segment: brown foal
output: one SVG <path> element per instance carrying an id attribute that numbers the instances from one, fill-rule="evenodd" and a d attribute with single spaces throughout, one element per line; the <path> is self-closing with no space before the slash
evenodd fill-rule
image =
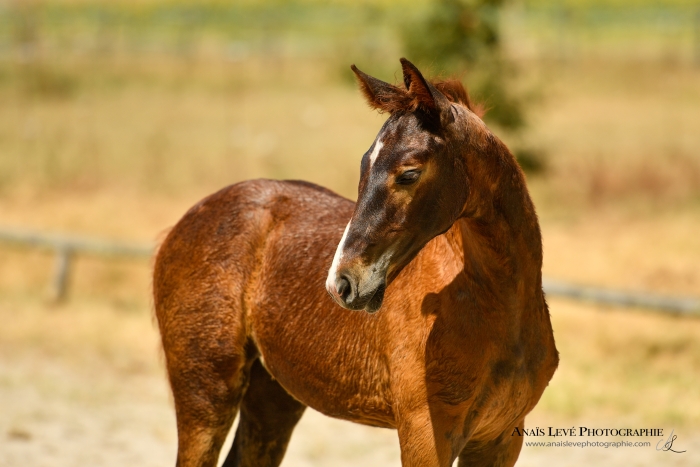
<path id="1" fill-rule="evenodd" d="M 542 247 L 537 217 L 522 172 L 510 152 L 476 114 L 462 85 L 456 81 L 430 83 L 409 61 L 402 59 L 405 89 L 380 81 L 352 68 L 371 107 L 391 114 L 362 160 L 357 204 L 309 182 L 254 180 L 227 187 L 193 206 L 170 232 L 158 252 L 154 274 L 154 301 L 176 410 L 178 434 L 177 466 L 215 466 L 223 443 L 237 413 L 241 417 L 225 466 L 279 466 L 294 428 L 307 405 L 329 416 L 373 426 L 397 429 L 403 467 L 448 467 L 458 458 L 460 466 L 513 466 L 523 443 L 513 428 L 523 428 L 525 415 L 536 405 L 557 367 L 558 357 L 541 283 Z"/>

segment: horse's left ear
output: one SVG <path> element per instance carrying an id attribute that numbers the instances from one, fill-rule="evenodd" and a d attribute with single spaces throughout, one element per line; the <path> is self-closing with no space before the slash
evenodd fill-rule
<path id="1" fill-rule="evenodd" d="M 361 90 L 370 106 L 371 107 L 382 112 L 386 112 L 393 113 L 399 110 L 404 110 L 411 106 L 411 99 L 406 91 L 400 88 L 370 76 L 361 71 L 354 65 L 350 67 L 355 74 Z"/>
<path id="2" fill-rule="evenodd" d="M 417 107 L 439 118 L 441 124 L 445 126 L 453 121 L 454 119 L 451 109 L 451 103 L 446 96 L 425 79 L 421 73 L 411 62 L 404 58 L 400 59 L 402 66 L 404 83 L 408 91 L 409 96 L 413 98 Z"/>

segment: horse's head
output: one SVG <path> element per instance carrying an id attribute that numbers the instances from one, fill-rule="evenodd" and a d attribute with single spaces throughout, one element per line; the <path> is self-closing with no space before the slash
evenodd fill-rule
<path id="1" fill-rule="evenodd" d="M 326 282 L 327 291 L 344 308 L 376 312 L 382 303 L 386 286 L 417 254 L 428 241 L 449 229 L 463 213 L 469 190 L 465 162 L 462 156 L 464 142 L 469 138 L 465 128 L 483 126 L 480 119 L 471 111 L 467 94 L 458 82 L 429 83 L 413 64 L 402 58 L 405 90 L 364 74 L 353 66 L 361 88 L 371 107 L 391 114 L 362 160 L 357 204 L 336 251 Z M 471 119 L 478 120 L 479 125 L 467 125 Z"/>

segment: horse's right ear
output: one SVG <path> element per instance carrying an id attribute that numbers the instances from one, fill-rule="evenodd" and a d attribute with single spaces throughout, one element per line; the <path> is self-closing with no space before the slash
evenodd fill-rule
<path id="1" fill-rule="evenodd" d="M 400 59 L 404 75 L 404 82 L 409 94 L 416 102 L 416 106 L 439 118 L 442 125 L 446 126 L 454 120 L 449 99 L 431 83 L 425 79 L 417 67 L 405 58 Z"/>
<path id="2" fill-rule="evenodd" d="M 361 71 L 354 64 L 350 67 L 355 74 L 359 84 L 360 88 L 368 103 L 372 108 L 380 111 L 392 113 L 398 110 L 404 110 L 411 105 L 412 100 L 406 91 L 402 89 L 368 75 Z"/>

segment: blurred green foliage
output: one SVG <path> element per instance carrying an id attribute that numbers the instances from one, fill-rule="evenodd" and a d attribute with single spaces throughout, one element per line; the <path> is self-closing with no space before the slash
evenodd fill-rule
<path id="1" fill-rule="evenodd" d="M 502 44 L 498 16 L 498 12 L 505 0 L 436 0 L 427 15 L 407 25 L 402 32 L 408 56 L 425 66 L 431 66 L 449 74 L 460 73 L 467 69 L 470 73 L 471 93 L 487 103 L 489 110 L 487 118 L 507 130 L 514 131 L 521 129 L 526 123 L 522 104 L 516 95 L 508 91 L 507 78 L 512 74 L 513 66 L 502 53 Z"/>
<path id="2" fill-rule="evenodd" d="M 499 18 L 499 12 L 506 0 L 435 0 L 427 13 L 406 24 L 401 32 L 407 55 L 421 67 L 435 69 L 439 72 L 457 76 L 466 71 L 469 76 L 470 93 L 475 100 L 484 104 L 488 111 L 484 119 L 510 133 L 521 133 L 525 128 L 527 123 L 524 100 L 522 96 L 513 91 L 512 79 L 516 73 L 515 66 L 504 53 Z M 544 167 L 543 159 L 535 149 L 516 147 L 516 154 L 527 171 L 541 171 Z"/>

